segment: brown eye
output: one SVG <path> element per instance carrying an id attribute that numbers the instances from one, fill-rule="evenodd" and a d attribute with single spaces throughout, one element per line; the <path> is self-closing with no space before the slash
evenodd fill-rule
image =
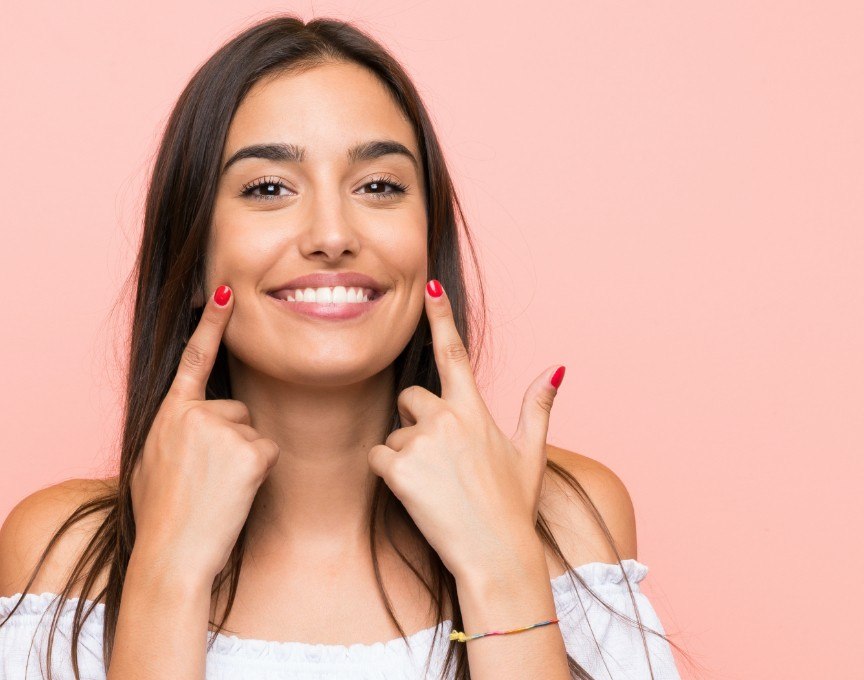
<path id="1" fill-rule="evenodd" d="M 405 193 L 408 188 L 407 186 L 391 179 L 380 178 L 376 178 L 365 184 L 361 188 L 369 187 L 372 188 L 372 192 L 364 192 L 372 195 L 377 199 L 383 199 L 387 200 L 398 197 L 400 195 Z M 392 191 L 386 191 L 386 187 L 391 187 Z"/>
<path id="2" fill-rule="evenodd" d="M 280 198 L 284 196 L 279 194 L 279 189 L 289 189 L 280 179 L 276 178 L 265 177 L 257 179 L 249 184 L 244 186 L 241 192 L 241 196 L 249 196 L 257 200 L 271 200 Z M 253 193 L 260 188 L 264 193 L 263 194 Z"/>

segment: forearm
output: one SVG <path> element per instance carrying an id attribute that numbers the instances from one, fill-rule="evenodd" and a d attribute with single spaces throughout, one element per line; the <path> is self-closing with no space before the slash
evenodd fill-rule
<path id="1" fill-rule="evenodd" d="M 509 560 L 467 573 L 457 581 L 457 591 L 466 635 L 520 628 L 557 618 L 548 569 L 542 544 L 535 535 L 536 541 L 527 539 L 527 549 L 511 556 Z M 543 678 L 547 680 L 569 680 L 570 676 L 562 634 L 558 623 L 552 623 L 516 633 L 486 636 L 458 644 L 466 644 L 472 680 L 523 680 L 527 678 Z"/>
<path id="2" fill-rule="evenodd" d="M 124 584 L 107 680 L 162 680 L 169 677 L 178 680 L 203 680 L 205 675 L 206 648 L 210 605 L 211 583 L 194 572 L 166 566 L 165 562 L 150 558 L 147 552 L 136 548 L 131 555 Z"/>

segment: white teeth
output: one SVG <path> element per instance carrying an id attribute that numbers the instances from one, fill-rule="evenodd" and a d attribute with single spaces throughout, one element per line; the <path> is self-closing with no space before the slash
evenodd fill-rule
<path id="1" fill-rule="evenodd" d="M 323 304 L 335 303 L 355 303 L 368 302 L 370 297 L 373 293 L 372 289 L 367 289 L 351 287 L 337 286 L 332 288 L 328 287 L 298 289 L 287 292 L 284 298 L 288 301 L 305 302 L 315 302 Z"/>

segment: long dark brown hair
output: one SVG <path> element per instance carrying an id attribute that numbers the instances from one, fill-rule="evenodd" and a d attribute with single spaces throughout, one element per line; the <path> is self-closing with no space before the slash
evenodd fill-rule
<path id="1" fill-rule="evenodd" d="M 110 663 L 123 583 L 136 536 L 130 493 L 130 476 L 155 417 L 173 379 L 186 341 L 200 320 L 201 309 L 190 304 L 197 292 L 204 300 L 204 256 L 218 184 L 221 157 L 232 117 L 249 89 L 262 77 L 297 72 L 327 63 L 356 63 L 378 76 L 413 125 L 422 158 L 427 210 L 429 278 L 438 278 L 449 294 L 457 327 L 476 366 L 484 343 L 486 324 L 483 285 L 478 281 L 475 297 L 469 295 L 459 238 L 460 224 L 475 270 L 479 272 L 476 251 L 428 114 L 410 78 L 392 55 L 373 39 L 349 23 L 321 17 L 306 23 L 294 16 L 282 14 L 257 23 L 230 40 L 199 68 L 180 96 L 170 116 L 156 156 L 147 194 L 140 249 L 129 279 L 136 287 L 132 314 L 117 488 L 81 504 L 52 536 L 24 590 L 26 594 L 51 549 L 67 529 L 94 513 L 102 520 L 78 558 L 62 592 L 49 634 L 48 671 L 51 679 L 51 652 L 58 616 L 74 585 L 83 580 L 73 623 L 71 646 L 75 678 L 80 680 L 77 649 L 81 626 L 99 601 L 104 603 L 103 655 L 106 671 Z M 449 600 L 454 630 L 463 626 L 454 578 L 416 526 L 400 501 L 378 476 L 371 507 L 371 549 L 377 584 L 392 620 L 403 639 L 407 638 L 385 594 L 376 551 L 377 511 L 381 506 L 384 533 L 391 538 L 393 514 L 401 518 L 425 548 L 432 578 L 428 581 L 400 550 L 400 557 L 424 584 L 434 602 L 439 626 L 443 624 L 444 602 Z M 395 361 L 395 394 L 414 384 L 441 395 L 427 318 L 423 315 L 409 343 Z M 681 648 L 662 633 L 643 625 L 630 583 L 624 574 L 637 620 L 624 615 L 601 600 L 564 557 L 541 512 L 537 522 L 537 533 L 585 589 L 613 614 L 638 627 L 651 668 L 645 632 L 662 637 L 686 655 Z M 212 594 L 218 597 L 228 583 L 227 606 L 215 632 L 220 633 L 234 603 L 245 549 L 248 525 L 244 525 L 224 570 L 214 579 Z M 615 542 L 601 514 L 576 478 L 550 459 L 547 467 L 570 485 L 598 523 L 625 573 Z M 232 399 L 225 345 L 221 346 L 206 389 L 208 399 Z M 456 680 L 470 678 L 465 645 L 454 641 L 448 647 L 443 669 L 444 678 L 455 667 Z M 591 676 L 568 654 L 571 677 L 591 680 Z M 86 599 L 107 566 L 107 585 L 91 599 Z M 390 431 L 401 427 L 394 401 Z"/>

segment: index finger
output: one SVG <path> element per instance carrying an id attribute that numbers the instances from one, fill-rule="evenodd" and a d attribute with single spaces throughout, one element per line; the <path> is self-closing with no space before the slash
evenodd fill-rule
<path id="1" fill-rule="evenodd" d="M 233 308 L 232 290 L 223 284 L 216 289 L 205 305 L 197 327 L 189 339 L 182 354 L 175 377 L 168 392 L 181 400 L 204 400 L 206 396 L 206 384 L 215 361 L 223 334 Z"/>
<path id="2" fill-rule="evenodd" d="M 432 279 L 426 285 L 426 311 L 432 334 L 434 356 L 442 387 L 442 398 L 449 401 L 460 399 L 470 401 L 483 400 L 476 385 L 470 361 L 470 357 L 456 326 L 450 301 L 439 281 Z"/>

